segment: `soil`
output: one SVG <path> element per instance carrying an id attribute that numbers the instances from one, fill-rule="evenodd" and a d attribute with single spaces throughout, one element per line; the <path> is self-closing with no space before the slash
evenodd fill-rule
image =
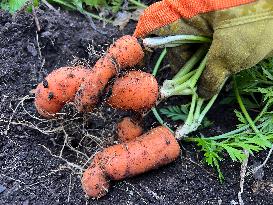
<path id="1" fill-rule="evenodd" d="M 82 165 L 84 160 L 83 152 L 90 156 L 100 147 L 115 143 L 114 132 L 116 122 L 124 116 L 132 113 L 113 110 L 102 103 L 96 111 L 92 114 L 81 115 L 76 113 L 72 106 L 68 105 L 65 109 L 66 115 L 57 120 L 46 121 L 39 119 L 34 107 L 32 91 L 43 78 L 47 74 L 55 68 L 62 66 L 81 63 L 92 65 L 97 58 L 92 51 L 92 45 L 98 50 L 104 48 L 116 38 L 125 34 L 132 34 L 135 25 L 132 21 L 122 32 L 110 25 L 103 26 L 101 22 L 95 22 L 96 29 L 92 28 L 89 21 L 83 16 L 76 13 L 61 11 L 57 13 L 42 8 L 37 11 L 37 16 L 41 26 L 41 31 L 37 33 L 37 28 L 31 14 L 27 14 L 22 12 L 12 16 L 0 10 L 0 91 L 1 95 L 0 106 L 0 204 L 7 205 L 24 205 L 33 204 L 37 205 L 62 204 L 169 204 L 238 204 L 237 194 L 239 189 L 240 169 L 240 164 L 225 160 L 221 167 L 225 177 L 224 183 L 220 183 L 214 170 L 204 164 L 197 148 L 193 144 L 181 143 L 182 153 L 180 158 L 171 164 L 148 173 L 119 182 L 113 182 L 108 194 L 99 200 L 94 200 L 86 198 L 81 188 L 79 170 L 74 164 Z M 243 196 L 245 204 L 273 204 L 273 175 L 271 171 L 273 167 L 271 159 L 263 170 L 265 175 L 258 177 L 247 176 Z M 231 129 L 236 122 L 233 112 L 234 107 L 215 104 L 208 116 L 214 123 L 212 127 L 206 129 L 201 133 L 210 134 L 221 133 Z M 265 152 L 250 158 L 250 166 L 254 163 L 260 163 L 264 160 L 267 153 Z M 149 125 L 158 125 L 152 115 L 147 115 L 145 123 Z M 148 70 L 154 65 L 151 60 L 147 67 Z M 151 59 L 156 58 L 159 53 L 155 53 Z M 171 103 L 178 99 L 170 99 Z M 65 140 L 67 146 L 63 147 Z"/>

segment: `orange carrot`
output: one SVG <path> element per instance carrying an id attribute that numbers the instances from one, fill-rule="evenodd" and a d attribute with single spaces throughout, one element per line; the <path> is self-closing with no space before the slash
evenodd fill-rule
<path id="1" fill-rule="evenodd" d="M 153 105 L 154 106 L 158 97 L 158 84 L 154 76 L 148 73 L 140 71 L 131 71 L 123 77 L 116 80 L 112 88 L 112 93 L 108 100 L 108 102 L 111 106 L 115 108 L 126 109 L 131 109 L 137 111 L 141 111 L 146 109 L 150 109 Z"/>
<path id="2" fill-rule="evenodd" d="M 112 59 L 106 56 L 100 59 L 99 59 L 92 69 L 92 75 L 87 76 L 86 79 L 81 85 L 78 91 L 77 92 L 75 99 L 75 104 L 78 111 L 83 112 L 87 112 L 92 111 L 92 110 L 97 103 L 99 98 L 99 94 L 101 93 L 108 82 L 116 73 L 116 69 Z"/>
<path id="3" fill-rule="evenodd" d="M 109 187 L 109 181 L 100 167 L 93 163 L 83 174 L 82 183 L 86 183 L 82 186 L 86 186 L 86 190 L 85 191 L 89 196 L 99 198 L 107 194 Z"/>
<path id="4" fill-rule="evenodd" d="M 180 147 L 174 136 L 167 128 L 161 126 L 151 130 L 147 133 L 129 142 L 111 146 L 96 154 L 89 168 L 83 173 L 82 180 L 82 187 L 88 196 L 98 198 L 104 196 L 107 192 L 109 185 L 107 179 L 115 180 L 119 180 L 137 175 L 159 167 L 174 161 L 180 155 Z"/>
<path id="5" fill-rule="evenodd" d="M 79 111 L 91 111 L 98 101 L 98 96 L 103 90 L 110 79 L 115 75 L 116 75 L 119 70 L 127 67 L 131 67 L 135 65 L 141 61 L 144 56 L 144 53 L 141 47 L 136 38 L 128 35 L 120 38 L 115 43 L 111 45 L 107 52 L 105 56 L 98 60 L 98 61 L 93 68 L 93 75 L 88 77 L 85 81 L 81 86 L 76 96 L 75 101 L 76 106 Z"/>
<path id="6" fill-rule="evenodd" d="M 90 74 L 90 70 L 86 68 L 81 66 L 75 67 L 62 67 L 51 72 L 43 81 L 43 82 L 38 85 L 35 91 L 35 105 L 38 112 L 40 114 L 44 117 L 48 118 L 55 117 L 56 113 L 60 111 L 65 104 L 74 100 L 75 95 L 80 85 L 84 80 L 85 77 Z"/>
<path id="7" fill-rule="evenodd" d="M 144 53 L 141 46 L 138 42 L 137 38 L 133 37 L 129 35 L 127 35 L 118 39 L 115 43 L 111 45 L 107 53 L 107 56 L 114 59 L 116 63 L 120 66 L 121 69 L 134 66 L 140 62 L 143 58 L 144 57 Z"/>
<path id="8" fill-rule="evenodd" d="M 79 111 L 91 111 L 98 101 L 99 96 L 110 79 L 116 74 L 118 70 L 127 67 L 136 65 L 144 57 L 144 53 L 136 38 L 128 35 L 120 38 L 109 48 L 106 55 L 100 59 L 97 62 L 91 71 L 83 68 L 84 67 L 75 67 L 77 68 L 67 67 L 61 68 L 54 71 L 44 80 L 44 82 L 39 84 L 36 90 L 35 103 L 38 112 L 43 116 L 48 118 L 56 116 L 56 113 L 61 110 L 65 103 L 73 101 L 75 97 L 75 105 Z M 76 97 L 74 96 L 77 91 Z"/>
<path id="9" fill-rule="evenodd" d="M 142 128 L 139 124 L 129 117 L 125 117 L 119 122 L 117 126 L 117 130 L 118 138 L 120 142 L 127 142 L 132 140 L 138 137 L 143 133 L 143 129 Z"/>

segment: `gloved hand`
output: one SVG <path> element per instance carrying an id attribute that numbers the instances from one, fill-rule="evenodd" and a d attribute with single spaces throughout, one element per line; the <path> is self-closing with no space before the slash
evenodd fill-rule
<path id="1" fill-rule="evenodd" d="M 201 0 L 197 1 L 191 0 L 163 0 L 148 7 L 140 18 L 134 34 L 135 37 L 144 37 L 151 34 L 155 34 L 161 36 L 165 36 L 183 34 L 207 36 L 212 37 L 213 41 L 208 53 L 208 59 L 206 67 L 200 79 L 198 87 L 198 92 L 201 97 L 210 98 L 219 91 L 223 83 L 230 75 L 251 67 L 263 59 L 269 57 L 273 56 L 273 0 Z M 176 55 L 171 59 L 178 59 Z M 183 55 L 182 51 L 178 56 Z"/>

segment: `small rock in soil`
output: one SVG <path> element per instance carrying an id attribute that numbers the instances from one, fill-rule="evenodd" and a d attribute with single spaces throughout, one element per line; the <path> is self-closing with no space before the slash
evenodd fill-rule
<path id="1" fill-rule="evenodd" d="M 6 189 L 6 187 L 0 184 L 0 193 L 4 192 Z"/>

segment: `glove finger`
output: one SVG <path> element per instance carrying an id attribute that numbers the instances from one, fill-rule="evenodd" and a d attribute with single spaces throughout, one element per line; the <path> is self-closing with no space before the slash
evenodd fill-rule
<path id="1" fill-rule="evenodd" d="M 136 37 L 143 37 L 150 33 L 156 29 L 160 28 L 174 22 L 179 19 L 190 19 L 200 14 L 218 10 L 225 9 L 243 4 L 247 4 L 256 0 L 239 0 L 241 1 L 236 0 L 222 1 L 209 0 L 205 1 L 179 0 L 162 0 L 151 5 L 145 9 L 138 22 L 134 35 Z M 199 23 L 195 24 L 200 27 Z"/>
<path id="2" fill-rule="evenodd" d="M 214 60 L 212 64 L 207 65 L 201 76 L 200 80 L 198 84 L 198 95 L 203 98 L 208 99 L 219 92 L 223 84 L 230 75 L 230 73 L 226 68 L 225 70 L 225 65 L 220 61 L 216 61 Z"/>
<path id="3" fill-rule="evenodd" d="M 181 16 L 172 9 L 169 5 L 164 2 L 166 1 L 161 1 L 153 4 L 144 10 L 144 13 L 141 15 L 135 30 L 134 35 L 136 37 L 144 37 L 157 28 L 167 25 L 175 21 L 181 17 Z"/>
<path id="4" fill-rule="evenodd" d="M 242 70 L 250 68 L 272 54 L 273 46 L 273 18 L 267 18 L 269 19 L 246 23 L 242 23 L 238 25 L 239 21 L 237 18 L 233 23 L 237 23 L 237 26 L 224 27 L 216 29 L 213 36 L 213 41 L 208 54 L 208 59 L 206 68 L 201 77 L 199 82 L 198 91 L 201 97 L 210 98 L 220 90 L 221 86 L 227 77 L 231 74 L 236 74 Z"/>

